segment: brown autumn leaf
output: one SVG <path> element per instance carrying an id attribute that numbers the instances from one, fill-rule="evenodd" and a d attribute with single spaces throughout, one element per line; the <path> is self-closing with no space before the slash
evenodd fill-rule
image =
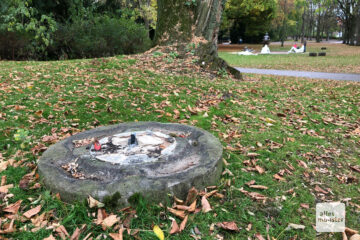
<path id="1" fill-rule="evenodd" d="M 194 202 L 194 201 L 197 197 L 198 193 L 197 189 L 194 187 L 193 187 L 189 190 L 185 203 L 187 205 L 193 202 Z"/>
<path id="2" fill-rule="evenodd" d="M 210 192 L 205 194 L 204 196 L 207 198 L 208 198 L 214 195 L 218 192 L 218 190 L 214 190 Z"/>
<path id="3" fill-rule="evenodd" d="M 309 204 L 301 203 L 300 205 L 302 208 L 309 209 Z"/>
<path id="4" fill-rule="evenodd" d="M 16 214 L 18 211 L 20 207 L 22 200 L 18 200 L 18 201 L 4 208 L 3 211 L 6 212 Z"/>
<path id="5" fill-rule="evenodd" d="M 39 117 L 42 117 L 43 111 L 41 110 L 39 110 L 34 113 L 34 114 Z"/>
<path id="6" fill-rule="evenodd" d="M 172 218 L 172 220 L 171 229 L 169 233 L 170 235 L 175 234 L 180 232 L 180 229 L 175 219 Z"/>
<path id="7" fill-rule="evenodd" d="M 266 200 L 267 198 L 267 197 L 259 193 L 255 192 L 249 192 L 248 195 L 252 198 L 256 200 Z"/>
<path id="8" fill-rule="evenodd" d="M 188 210 L 186 211 L 190 212 L 194 212 L 196 209 L 196 205 L 197 201 L 195 198 L 195 201 L 190 205 Z"/>
<path id="9" fill-rule="evenodd" d="M 44 152 L 47 148 L 44 144 L 40 143 L 38 145 L 34 146 L 31 150 L 33 154 L 34 155 L 36 156 L 37 155 L 41 152 Z"/>
<path id="10" fill-rule="evenodd" d="M 185 211 L 181 210 L 177 210 L 169 207 L 167 208 L 169 212 L 170 212 L 176 216 L 182 219 L 186 218 L 185 217 Z"/>
<path id="11" fill-rule="evenodd" d="M 180 210 L 186 211 L 189 210 L 189 206 L 181 205 L 177 205 L 174 207 Z"/>
<path id="12" fill-rule="evenodd" d="M 0 193 L 6 193 L 4 194 L 8 193 L 8 191 L 9 189 L 14 187 L 14 185 L 12 184 L 7 184 L 9 185 L 5 185 L 0 187 Z"/>
<path id="13" fill-rule="evenodd" d="M 216 226 L 221 228 L 225 230 L 236 231 L 236 232 L 240 231 L 240 230 L 237 225 L 234 221 L 230 222 L 222 222 L 216 223 Z"/>
<path id="14" fill-rule="evenodd" d="M 182 222 L 181 222 L 179 230 L 181 232 L 185 229 L 188 218 L 188 215 L 186 215 Z"/>
<path id="15" fill-rule="evenodd" d="M 255 236 L 256 239 L 261 240 L 265 240 L 265 239 L 260 233 L 256 233 Z"/>
<path id="16" fill-rule="evenodd" d="M 70 240 L 78 240 L 80 236 L 81 232 L 82 231 L 78 228 L 77 227 L 70 238 Z"/>
<path id="17" fill-rule="evenodd" d="M 307 169 L 308 168 L 307 164 L 303 161 L 301 160 L 299 160 L 297 161 L 299 165 Z"/>
<path id="18" fill-rule="evenodd" d="M 31 209 L 24 213 L 23 216 L 24 216 L 29 219 L 33 216 L 37 214 L 41 211 L 41 205 L 38 205 L 38 206 Z"/>
<path id="19" fill-rule="evenodd" d="M 355 171 L 359 173 L 360 173 L 360 166 L 351 166 L 350 164 L 350 168 Z"/>
<path id="20" fill-rule="evenodd" d="M 119 230 L 119 233 L 110 233 L 109 236 L 114 240 L 123 240 L 123 235 L 124 229 L 122 226 Z"/>
<path id="21" fill-rule="evenodd" d="M 278 174 L 274 174 L 273 176 L 276 180 L 281 181 L 286 181 L 285 178 L 282 177 Z"/>
<path id="22" fill-rule="evenodd" d="M 317 192 L 324 193 L 322 194 L 327 194 L 330 193 L 321 188 L 317 185 L 316 185 L 314 190 Z"/>
<path id="23" fill-rule="evenodd" d="M 29 186 L 29 183 L 33 180 L 33 176 L 28 174 L 27 174 L 23 176 L 19 183 L 19 188 L 21 188 L 23 190 L 28 190 Z"/>
<path id="24" fill-rule="evenodd" d="M 4 174 L 1 178 L 1 182 L 0 186 L 4 186 L 5 185 L 7 180 L 7 176 L 5 175 Z M 1 158 L 1 154 L 0 156 Z"/>
<path id="25" fill-rule="evenodd" d="M 269 188 L 267 186 L 259 185 L 251 185 L 248 187 L 258 189 L 262 189 L 265 190 Z"/>
<path id="26" fill-rule="evenodd" d="M 0 172 L 1 172 L 7 169 L 8 165 L 9 165 L 9 161 L 2 161 L 4 162 L 0 162 Z"/>
<path id="27" fill-rule="evenodd" d="M 59 137 L 55 134 L 51 135 L 43 136 L 42 138 L 42 142 L 49 143 L 53 143 L 57 142 L 58 138 Z"/>
<path id="28" fill-rule="evenodd" d="M 69 236 L 69 235 L 66 229 L 63 225 L 60 225 L 59 227 L 54 230 L 59 234 L 59 235 L 62 240 L 64 240 L 68 238 Z"/>
<path id="29" fill-rule="evenodd" d="M 261 154 L 255 153 L 250 152 L 246 154 L 248 155 L 246 156 L 251 157 L 256 157 L 260 155 Z"/>
<path id="30" fill-rule="evenodd" d="M 350 235 L 358 234 L 359 232 L 356 230 L 351 229 L 347 227 L 345 227 L 345 232 Z"/>
<path id="31" fill-rule="evenodd" d="M 174 195 L 174 200 L 176 203 L 181 205 L 184 204 L 184 201 L 180 199 L 175 196 Z"/>
<path id="32" fill-rule="evenodd" d="M 202 208 L 202 212 L 205 213 L 206 213 L 212 210 L 210 205 L 206 197 L 204 195 L 201 200 Z"/>
<path id="33" fill-rule="evenodd" d="M 16 231 L 16 226 L 15 228 L 14 223 L 15 219 L 12 219 L 8 227 L 6 227 L 8 228 L 4 230 L 0 230 L 0 234 L 5 234 L 12 233 Z"/>
<path id="34" fill-rule="evenodd" d="M 88 145 L 94 142 L 95 139 L 93 138 L 87 138 L 89 139 L 73 140 L 73 144 L 75 145 L 75 148 L 81 147 L 87 145 Z"/>
<path id="35" fill-rule="evenodd" d="M 257 165 L 256 164 L 255 168 L 258 172 L 259 174 L 263 174 L 265 171 L 263 168 Z"/>
<path id="36" fill-rule="evenodd" d="M 49 237 L 42 239 L 45 240 L 56 240 L 56 239 L 51 233 Z"/>
<path id="37" fill-rule="evenodd" d="M 107 217 L 102 221 L 102 226 L 104 231 L 107 228 L 111 228 L 114 224 L 118 222 L 117 216 L 113 214 Z"/>
<path id="38" fill-rule="evenodd" d="M 251 185 L 254 185 L 256 181 L 255 180 L 251 180 L 251 181 L 244 183 L 249 186 Z"/>

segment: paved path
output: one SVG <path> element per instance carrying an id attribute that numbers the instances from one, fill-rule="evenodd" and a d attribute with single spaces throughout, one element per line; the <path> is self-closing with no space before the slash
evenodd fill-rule
<path id="1" fill-rule="evenodd" d="M 288 70 L 283 70 L 265 69 L 245 68 L 235 67 L 235 69 L 236 69 L 243 73 L 252 73 L 256 74 L 275 75 L 285 76 L 300 77 L 310 78 L 323 79 L 329 79 L 334 80 L 351 81 L 360 82 L 360 74 L 355 74 L 335 73 L 313 72 L 296 71 Z"/>

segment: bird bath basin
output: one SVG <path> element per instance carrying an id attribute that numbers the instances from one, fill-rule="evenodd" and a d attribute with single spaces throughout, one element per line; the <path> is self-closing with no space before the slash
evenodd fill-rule
<path id="1" fill-rule="evenodd" d="M 219 141 L 211 134 L 201 129 L 195 127 L 177 124 L 168 124 L 152 122 L 138 122 L 136 123 L 126 123 L 98 128 L 77 134 L 57 143 L 44 152 L 38 163 L 39 172 L 46 186 L 55 193 L 60 193 L 61 199 L 68 202 L 86 199 L 89 195 L 100 200 L 107 196 L 111 196 L 118 192 L 121 196 L 119 200 L 119 205 L 126 205 L 133 194 L 138 193 L 154 201 L 163 201 L 169 193 L 183 198 L 191 187 L 202 188 L 216 183 L 221 173 L 222 163 L 221 159 L 222 147 Z"/>

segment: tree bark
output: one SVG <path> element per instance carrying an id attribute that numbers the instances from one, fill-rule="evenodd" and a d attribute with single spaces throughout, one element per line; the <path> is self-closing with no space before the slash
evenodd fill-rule
<path id="1" fill-rule="evenodd" d="M 219 27 L 221 22 L 221 16 L 226 0 L 157 0 L 158 8 L 158 13 L 157 24 L 154 42 L 158 45 L 174 45 L 179 46 L 179 49 L 184 48 L 190 43 L 196 43 L 196 48 L 195 53 L 200 59 L 199 63 L 208 67 L 213 70 L 218 70 L 224 68 L 237 78 L 241 78 L 241 74 L 236 70 L 228 65 L 225 61 L 219 58 L 217 54 L 217 43 Z"/>

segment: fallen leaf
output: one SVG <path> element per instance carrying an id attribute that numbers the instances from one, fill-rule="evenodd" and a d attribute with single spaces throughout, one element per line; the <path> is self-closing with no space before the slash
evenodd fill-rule
<path id="1" fill-rule="evenodd" d="M 265 239 L 260 233 L 256 233 L 255 236 L 256 239 L 261 240 L 265 240 Z"/>
<path id="2" fill-rule="evenodd" d="M 351 169 L 359 173 L 360 173 L 360 167 L 358 166 L 350 166 Z"/>
<path id="3" fill-rule="evenodd" d="M 169 233 L 170 235 L 175 234 L 181 231 L 180 230 L 180 229 L 175 219 L 172 219 L 171 229 Z"/>
<path id="4" fill-rule="evenodd" d="M 68 239 L 66 238 L 70 236 L 69 235 L 67 231 L 63 225 L 60 225 L 59 227 L 54 230 L 59 234 L 61 239 L 63 240 Z"/>
<path id="5" fill-rule="evenodd" d="M 208 198 L 212 196 L 218 192 L 218 190 L 214 190 L 210 192 L 205 194 L 205 196 L 204 194 L 205 198 Z"/>
<path id="6" fill-rule="evenodd" d="M 8 165 L 9 165 L 9 161 L 2 161 L 4 162 L 0 162 L 0 172 L 1 172 L 7 169 Z"/>
<path id="7" fill-rule="evenodd" d="M 321 188 L 317 185 L 316 184 L 315 190 L 316 192 L 325 193 L 323 194 L 327 194 L 330 193 Z"/>
<path id="8" fill-rule="evenodd" d="M 265 190 L 269 188 L 267 186 L 259 185 L 251 185 L 248 187 L 258 189 L 262 189 Z"/>
<path id="9" fill-rule="evenodd" d="M 286 230 L 286 231 L 294 229 L 296 230 L 301 229 L 301 230 L 305 229 L 305 226 L 303 225 L 291 223 L 290 222 L 285 230 Z"/>
<path id="10" fill-rule="evenodd" d="M 193 187 L 189 190 L 185 203 L 187 205 L 194 202 L 195 199 L 197 198 L 198 192 L 196 188 Z"/>
<path id="11" fill-rule="evenodd" d="M 307 204 L 301 203 L 300 205 L 302 208 L 309 209 L 309 204 Z"/>
<path id="12" fill-rule="evenodd" d="M 248 231 L 250 231 L 252 228 L 252 223 L 249 223 L 246 229 Z"/>
<path id="13" fill-rule="evenodd" d="M 266 171 L 264 169 L 257 165 L 256 164 L 255 169 L 259 172 L 257 173 L 262 174 Z"/>
<path id="14" fill-rule="evenodd" d="M 194 212 L 196 209 L 196 205 L 197 201 L 196 200 L 188 207 L 190 208 L 186 211 L 190 212 Z"/>
<path id="15" fill-rule="evenodd" d="M 16 231 L 16 226 L 15 228 L 14 223 L 15 219 L 12 219 L 7 229 L 3 230 L 0 230 L 0 234 L 5 234 L 12 233 Z"/>
<path id="16" fill-rule="evenodd" d="M 50 236 L 46 238 L 42 239 L 45 240 L 56 240 L 54 236 L 51 234 L 50 235 Z"/>
<path id="17" fill-rule="evenodd" d="M 188 216 L 187 214 L 182 222 L 181 222 L 179 230 L 180 232 L 184 230 L 185 229 L 188 218 Z"/>
<path id="18" fill-rule="evenodd" d="M 38 205 L 38 206 L 31 209 L 24 213 L 23 216 L 24 216 L 29 219 L 33 216 L 37 214 L 41 211 L 41 205 Z"/>
<path id="19" fill-rule="evenodd" d="M 267 197 L 259 193 L 255 192 L 252 192 L 248 193 L 249 196 L 254 199 L 259 200 L 266 200 L 267 198 Z"/>
<path id="20" fill-rule="evenodd" d="M 82 231 L 78 228 L 77 227 L 70 238 L 70 240 L 78 240 L 80 236 L 81 232 Z"/>
<path id="21" fill-rule="evenodd" d="M 158 225 L 156 225 L 153 227 L 153 231 L 155 234 L 160 240 L 164 240 L 165 239 L 163 231 L 162 231 Z"/>
<path id="22" fill-rule="evenodd" d="M 170 212 L 176 216 L 181 218 L 182 219 L 186 218 L 185 217 L 185 211 L 181 210 L 177 210 L 169 207 L 167 208 L 169 212 Z"/>
<path id="23" fill-rule="evenodd" d="M 251 185 L 254 185 L 256 181 L 255 180 L 251 180 L 251 181 L 244 183 L 249 186 Z"/>
<path id="24" fill-rule="evenodd" d="M 205 196 L 203 196 L 201 201 L 202 205 L 202 212 L 206 213 L 212 210 L 210 205 L 208 201 Z"/>
<path id="25" fill-rule="evenodd" d="M 301 160 L 299 160 L 297 161 L 299 165 L 307 169 L 308 168 L 307 164 L 303 161 Z"/>
<path id="26" fill-rule="evenodd" d="M 9 184 L 7 185 L 1 186 L 0 189 L 0 193 L 8 193 L 9 188 L 13 188 L 15 186 L 13 184 Z"/>
<path id="27" fill-rule="evenodd" d="M 347 227 L 345 227 L 345 232 L 350 235 L 358 234 L 359 232 L 356 230 L 351 229 Z"/>
<path id="28" fill-rule="evenodd" d="M 88 145 L 94 142 L 95 139 L 93 138 L 87 138 L 89 139 L 74 140 L 73 143 L 75 148 L 81 147 L 87 145 Z"/>
<path id="29" fill-rule="evenodd" d="M 111 228 L 114 224 L 118 222 L 117 216 L 113 214 L 107 217 L 102 221 L 102 226 L 104 231 L 107 228 Z"/>
<path id="30" fill-rule="evenodd" d="M 16 214 L 18 211 L 20 207 L 22 200 L 18 200 L 18 201 L 4 208 L 3 211 L 6 212 Z"/>
<path id="31" fill-rule="evenodd" d="M 240 231 L 240 230 L 237 225 L 234 221 L 230 222 L 222 222 L 216 223 L 216 226 L 221 228 L 225 230 L 236 231 Z"/>
<path id="32" fill-rule="evenodd" d="M 276 180 L 281 181 L 287 181 L 285 179 L 278 174 L 274 174 L 273 176 Z"/>
<path id="33" fill-rule="evenodd" d="M 100 208 L 104 207 L 104 204 L 99 201 L 95 199 L 89 195 L 87 201 L 88 199 L 88 204 L 90 208 L 95 208 L 93 207 Z"/>
<path id="34" fill-rule="evenodd" d="M 122 226 L 119 230 L 119 233 L 110 233 L 109 236 L 115 240 L 123 240 L 123 235 L 124 229 Z"/>

